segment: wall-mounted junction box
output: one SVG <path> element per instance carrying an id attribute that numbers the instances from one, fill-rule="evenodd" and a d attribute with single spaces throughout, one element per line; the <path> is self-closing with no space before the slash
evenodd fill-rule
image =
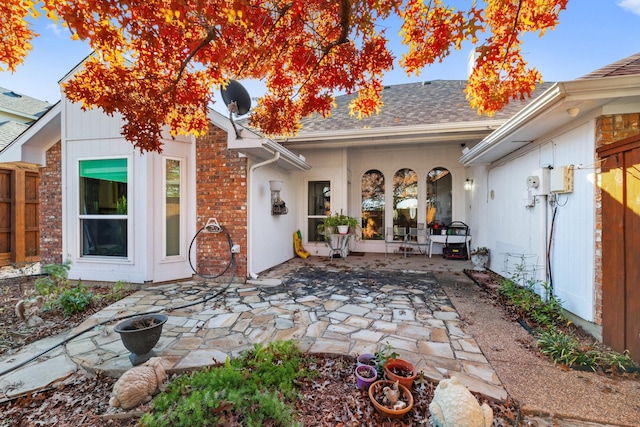
<path id="1" fill-rule="evenodd" d="M 527 189 L 531 191 L 531 195 L 536 196 L 545 195 L 549 194 L 549 168 L 540 168 L 532 171 L 530 176 L 528 176 L 526 181 Z"/>
<path id="2" fill-rule="evenodd" d="M 574 168 L 572 164 L 568 166 L 563 166 L 557 167 L 550 171 L 550 193 L 560 194 L 565 193 L 569 193 L 573 192 L 573 176 Z"/>

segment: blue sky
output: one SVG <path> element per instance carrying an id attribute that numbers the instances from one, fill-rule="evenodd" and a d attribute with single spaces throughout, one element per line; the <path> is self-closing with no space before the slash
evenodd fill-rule
<path id="1" fill-rule="evenodd" d="M 567 9 L 560 14 L 560 23 L 555 30 L 547 32 L 542 39 L 536 35 L 527 36 L 522 49 L 527 61 L 539 69 L 545 81 L 561 81 L 572 80 L 603 66 L 636 53 L 640 51 L 640 0 L 570 0 Z M 89 53 L 89 48 L 83 43 L 70 40 L 68 31 L 45 20 L 41 19 L 36 22 L 36 31 L 42 35 L 33 41 L 33 50 L 14 75 L 8 72 L 0 72 L 0 86 L 39 99 L 54 103 L 61 99 L 58 82 Z M 466 43 L 460 51 L 455 51 L 443 62 L 424 69 L 420 76 L 407 77 L 404 71 L 397 67 L 385 77 L 384 84 L 391 84 L 440 79 L 466 79 L 468 59 L 472 46 Z M 257 96 L 261 90 L 259 83 L 246 82 L 247 87 L 252 96 Z M 458 0 L 450 2 L 462 8 L 472 0 Z M 387 33 L 391 38 L 397 30 L 389 27 Z"/>

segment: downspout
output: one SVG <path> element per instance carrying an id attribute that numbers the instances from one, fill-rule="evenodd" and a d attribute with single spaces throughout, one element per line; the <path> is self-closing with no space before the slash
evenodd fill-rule
<path id="1" fill-rule="evenodd" d="M 252 247 L 253 215 L 250 209 L 247 209 L 248 216 L 249 222 L 248 228 L 247 245 L 247 252 L 249 272 L 249 276 L 253 279 L 257 279 L 258 275 L 253 272 L 252 263 Z M 248 199 L 249 203 L 249 208 L 251 207 L 251 190 L 253 186 L 252 183 L 253 179 L 252 179 L 254 170 L 263 166 L 276 162 L 280 157 L 280 152 L 276 151 L 273 158 L 267 160 L 256 164 L 250 167 L 249 172 L 249 195 Z"/>

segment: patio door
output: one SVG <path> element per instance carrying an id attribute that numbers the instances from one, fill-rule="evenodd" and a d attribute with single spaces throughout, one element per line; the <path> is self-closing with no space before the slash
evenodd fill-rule
<path id="1" fill-rule="evenodd" d="M 598 152 L 603 160 L 601 180 L 602 196 L 602 293 L 603 341 L 615 350 L 621 352 L 628 349 L 635 361 L 640 361 L 640 238 L 640 153 L 640 135 L 599 148 Z"/>

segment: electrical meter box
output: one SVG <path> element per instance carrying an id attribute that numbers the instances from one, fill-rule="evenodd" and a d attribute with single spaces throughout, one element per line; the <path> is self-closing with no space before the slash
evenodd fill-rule
<path id="1" fill-rule="evenodd" d="M 550 170 L 547 168 L 540 168 L 532 171 L 530 176 L 527 177 L 526 182 L 526 186 L 528 190 L 532 196 L 547 195 L 549 194 L 549 174 Z"/>
<path id="2" fill-rule="evenodd" d="M 550 171 L 550 193 L 559 194 L 565 193 L 569 193 L 573 192 L 573 174 L 574 170 L 573 165 L 565 166 L 557 167 Z"/>

